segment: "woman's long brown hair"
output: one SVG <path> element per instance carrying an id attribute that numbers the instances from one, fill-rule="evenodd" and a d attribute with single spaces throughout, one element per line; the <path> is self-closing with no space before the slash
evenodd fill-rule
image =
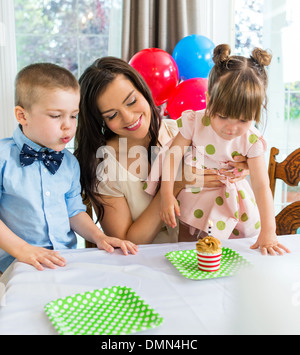
<path id="1" fill-rule="evenodd" d="M 126 62 L 121 59 L 114 57 L 104 57 L 97 60 L 85 70 L 79 80 L 81 93 L 80 106 L 80 111 L 78 117 L 78 124 L 75 139 L 75 150 L 74 154 L 79 161 L 81 173 L 81 185 L 84 196 L 89 199 L 96 208 L 97 219 L 102 220 L 104 213 L 104 209 L 102 204 L 95 197 L 95 193 L 98 181 L 96 175 L 96 171 L 97 165 L 101 162 L 96 157 L 96 153 L 99 147 L 106 145 L 107 141 L 117 134 L 108 129 L 102 115 L 97 106 L 97 100 L 111 82 L 119 75 L 124 75 L 145 98 L 149 103 L 151 111 L 151 119 L 149 131 L 150 142 L 148 149 L 148 158 L 150 163 L 151 155 L 151 146 L 155 146 L 159 144 L 158 139 L 159 131 L 161 123 L 161 119 L 158 108 L 156 107 L 150 90 L 143 78 L 137 71 Z"/>

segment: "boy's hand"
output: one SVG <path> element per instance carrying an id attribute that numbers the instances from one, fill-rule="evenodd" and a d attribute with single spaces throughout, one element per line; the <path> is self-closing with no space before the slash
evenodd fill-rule
<path id="1" fill-rule="evenodd" d="M 33 246 L 29 244 L 25 246 L 17 257 L 19 261 L 29 264 L 33 266 L 38 270 L 42 271 L 44 269 L 43 265 L 51 269 L 55 269 L 57 265 L 58 266 L 65 266 L 66 261 L 57 251 L 51 250 L 45 248 Z"/>
<path id="2" fill-rule="evenodd" d="M 101 236 L 97 242 L 97 245 L 98 249 L 103 249 L 110 253 L 114 252 L 114 247 L 118 247 L 119 248 L 123 251 L 124 255 L 128 255 L 128 251 L 132 254 L 136 254 L 138 252 L 138 248 L 137 245 L 129 241 L 118 239 L 120 238 L 111 237 L 104 235 L 102 236 Z"/>
<path id="3" fill-rule="evenodd" d="M 173 195 L 169 197 L 165 196 L 162 198 L 160 214 L 160 218 L 168 225 L 173 228 L 177 227 L 176 226 L 176 220 L 175 213 L 178 217 L 180 214 L 180 208 L 177 200 Z"/>
<path id="4" fill-rule="evenodd" d="M 284 251 L 290 254 L 290 250 L 283 245 L 278 242 L 277 237 L 274 233 L 263 233 L 261 232 L 256 242 L 249 248 L 254 249 L 260 248 L 263 255 L 267 255 L 268 253 L 271 255 L 277 255 L 276 253 L 280 254 L 278 255 L 283 255 Z"/>

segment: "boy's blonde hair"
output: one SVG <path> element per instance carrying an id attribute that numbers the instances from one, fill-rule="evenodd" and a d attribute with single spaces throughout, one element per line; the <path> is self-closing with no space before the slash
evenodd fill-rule
<path id="1" fill-rule="evenodd" d="M 49 63 L 35 63 L 25 67 L 17 74 L 15 82 L 15 105 L 20 106 L 26 109 L 30 109 L 33 104 L 37 102 L 41 93 L 40 89 L 47 89 L 51 90 L 56 89 L 70 89 L 79 90 L 79 83 L 73 74 L 68 70 L 55 64 Z"/>
<path id="2" fill-rule="evenodd" d="M 208 80 L 208 90 L 209 100 L 206 109 L 206 114 L 212 117 L 218 114 L 227 117 L 246 120 L 254 120 L 258 123 L 260 120 L 262 106 L 266 109 L 267 101 L 266 91 L 268 84 L 268 78 L 265 66 L 270 64 L 272 57 L 268 52 L 258 48 L 254 49 L 250 58 L 239 56 L 230 56 L 230 47 L 226 44 L 222 44 L 215 47 L 213 59 L 215 64 L 210 73 Z"/>

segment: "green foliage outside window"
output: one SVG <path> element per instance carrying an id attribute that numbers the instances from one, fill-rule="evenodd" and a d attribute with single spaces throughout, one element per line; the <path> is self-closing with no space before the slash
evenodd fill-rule
<path id="1" fill-rule="evenodd" d="M 18 70 L 31 63 L 49 61 L 65 67 L 71 71 L 78 77 L 86 66 L 91 64 L 93 60 L 101 56 L 107 55 L 108 47 L 108 36 L 111 0 L 15 0 L 15 18 Z"/>

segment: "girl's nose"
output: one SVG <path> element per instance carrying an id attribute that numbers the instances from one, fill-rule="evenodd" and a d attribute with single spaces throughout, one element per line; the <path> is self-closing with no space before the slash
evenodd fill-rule
<path id="1" fill-rule="evenodd" d="M 226 125 L 227 128 L 230 129 L 234 130 L 235 129 L 237 125 L 237 121 L 235 120 L 227 120 Z"/>

